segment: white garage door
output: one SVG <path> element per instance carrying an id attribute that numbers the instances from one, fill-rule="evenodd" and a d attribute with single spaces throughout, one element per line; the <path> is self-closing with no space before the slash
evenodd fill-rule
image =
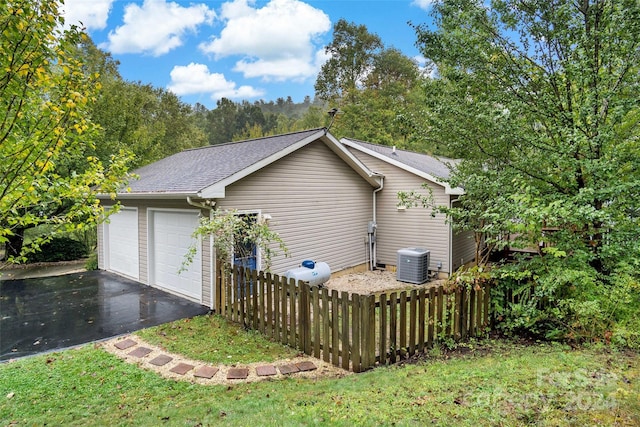
<path id="1" fill-rule="evenodd" d="M 138 211 L 134 208 L 126 208 L 122 207 L 120 211 L 109 216 L 109 223 L 105 224 L 106 238 L 105 240 L 106 244 L 105 252 L 106 256 L 106 269 L 117 272 L 139 280 L 138 234 Z"/>
<path id="2" fill-rule="evenodd" d="M 151 253 L 150 268 L 152 285 L 201 301 L 202 283 L 202 261 L 199 247 L 197 253 L 192 262 L 185 271 L 179 272 L 182 266 L 185 255 L 193 242 L 192 233 L 198 224 L 199 218 L 197 212 L 172 211 L 166 211 L 152 210 L 150 214 Z"/>

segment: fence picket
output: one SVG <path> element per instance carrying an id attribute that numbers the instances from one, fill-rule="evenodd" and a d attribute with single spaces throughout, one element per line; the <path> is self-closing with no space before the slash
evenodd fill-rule
<path id="1" fill-rule="evenodd" d="M 416 309 L 417 305 L 417 293 L 415 289 L 410 292 L 409 297 L 409 353 L 412 357 L 415 353 L 416 345 L 416 333 L 417 313 Z"/>
<path id="2" fill-rule="evenodd" d="M 327 288 L 323 288 L 321 293 L 322 303 L 322 330 L 323 336 L 322 353 L 323 359 L 326 363 L 330 361 L 330 329 L 329 306 L 329 296 Z"/>
<path id="3" fill-rule="evenodd" d="M 288 283 L 288 288 L 289 308 L 289 315 L 288 319 L 289 333 L 289 337 L 288 344 L 292 347 L 296 346 L 297 319 L 296 312 L 296 284 L 295 279 L 291 278 Z"/>
<path id="4" fill-rule="evenodd" d="M 405 290 L 400 293 L 400 318 L 399 322 L 400 324 L 399 345 L 400 355 L 403 359 L 407 350 L 407 295 Z"/>
<path id="5" fill-rule="evenodd" d="M 319 299 L 320 297 L 319 288 L 316 286 L 314 286 L 311 294 L 312 302 L 312 311 L 311 315 L 313 319 L 313 356 L 319 359 L 320 357 L 321 330 L 320 327 L 320 303 Z"/>
<path id="6" fill-rule="evenodd" d="M 388 320 L 387 313 L 388 307 L 386 294 L 382 293 L 379 297 L 379 340 L 379 353 L 378 360 L 381 364 L 385 364 L 387 359 L 387 318 Z"/>
<path id="7" fill-rule="evenodd" d="M 340 366 L 339 357 L 339 314 L 340 312 L 338 304 L 338 291 L 334 289 L 331 293 L 331 335 L 332 333 L 331 341 L 331 363 L 336 366 Z"/>
<path id="8" fill-rule="evenodd" d="M 216 310 L 227 319 L 261 332 L 279 342 L 291 346 L 342 368 L 360 372 L 379 364 L 393 363 L 407 356 L 422 352 L 440 338 L 462 339 L 483 333 L 490 323 L 490 283 L 474 288 L 459 287 L 454 292 L 446 292 L 442 286 L 374 295 L 362 295 L 323 289 L 268 273 L 246 269 L 241 266 L 228 267 L 218 262 L 215 294 Z"/>
<path id="9" fill-rule="evenodd" d="M 356 294 L 352 294 L 351 297 L 352 325 L 351 357 L 351 359 L 353 372 L 361 372 L 362 368 L 361 351 L 362 350 L 360 333 L 361 333 L 362 320 L 360 310 L 360 296 Z"/>
<path id="10" fill-rule="evenodd" d="M 420 354 L 424 351 L 425 341 L 425 324 L 426 310 L 425 289 L 421 288 L 418 294 L 418 324 L 419 328 L 418 333 L 418 343 L 417 350 Z"/>
<path id="11" fill-rule="evenodd" d="M 397 346 L 397 310 L 398 302 L 395 291 L 390 294 L 389 317 L 389 342 L 390 354 L 389 358 L 391 363 L 395 363 L 398 349 Z"/>
<path id="12" fill-rule="evenodd" d="M 429 311 L 428 315 L 427 342 L 428 347 L 431 348 L 435 340 L 434 333 L 434 329 L 436 321 L 436 315 L 435 311 L 436 305 L 436 295 L 435 288 L 429 288 Z"/>
<path id="13" fill-rule="evenodd" d="M 266 304 L 265 323 L 265 330 L 264 332 L 267 337 L 273 338 L 274 334 L 273 309 L 273 295 L 274 281 L 270 272 L 265 273 Z"/>
<path id="14" fill-rule="evenodd" d="M 342 322 L 341 343 L 341 365 L 343 369 L 348 370 L 351 356 L 350 333 L 349 298 L 348 292 L 344 291 L 341 294 L 341 318 Z"/>

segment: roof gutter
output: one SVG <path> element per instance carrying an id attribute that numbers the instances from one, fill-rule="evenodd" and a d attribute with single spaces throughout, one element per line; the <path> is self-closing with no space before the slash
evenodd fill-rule
<path id="1" fill-rule="evenodd" d="M 194 196 L 194 193 L 166 192 L 144 193 L 125 193 L 117 193 L 115 199 L 146 199 L 144 200 L 153 199 L 160 199 L 165 200 L 170 199 L 172 200 L 183 199 L 186 197 Z M 97 198 L 105 200 L 106 199 L 113 199 L 110 194 L 103 193 L 97 195 Z"/>
<path id="2" fill-rule="evenodd" d="M 186 200 L 189 205 L 202 209 L 213 210 L 217 202 L 211 199 L 206 199 L 205 201 L 201 202 L 197 202 L 192 200 L 191 196 L 187 196 Z"/>

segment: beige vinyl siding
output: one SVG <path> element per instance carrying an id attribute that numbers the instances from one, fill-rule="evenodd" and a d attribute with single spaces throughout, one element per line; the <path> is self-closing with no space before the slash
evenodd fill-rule
<path id="1" fill-rule="evenodd" d="M 474 260 L 475 256 L 475 246 L 474 233 L 471 231 L 466 231 L 453 234 L 453 253 L 452 257 L 453 269 L 454 271 L 463 265 Z"/>
<path id="2" fill-rule="evenodd" d="M 438 262 L 442 266 L 439 271 L 443 273 L 451 272 L 449 263 L 450 251 L 450 229 L 443 214 L 438 214 L 434 217 L 431 216 L 431 210 L 420 207 L 412 207 L 399 211 L 397 193 L 401 191 L 417 191 L 427 196 L 428 191 L 420 187 L 428 181 L 414 174 L 355 149 L 349 148 L 351 152 L 371 170 L 384 175 L 384 189 L 377 193 L 377 243 L 377 264 L 397 265 L 397 251 L 402 248 L 417 247 L 426 249 L 430 251 L 430 270 L 437 271 Z M 449 206 L 449 195 L 445 194 L 445 189 L 439 185 L 431 184 L 434 200 L 439 205 Z"/>
<path id="3" fill-rule="evenodd" d="M 270 227 L 280 235 L 290 251 L 291 258 L 275 257 L 271 269 L 275 273 L 282 273 L 299 265 L 302 260 L 309 259 L 328 263 L 333 272 L 367 262 L 365 241 L 368 221 L 372 219 L 372 187 L 323 143 L 316 141 L 269 166 L 228 187 L 225 198 L 217 201 L 217 209 L 236 209 L 240 211 L 256 211 L 271 215 Z"/>

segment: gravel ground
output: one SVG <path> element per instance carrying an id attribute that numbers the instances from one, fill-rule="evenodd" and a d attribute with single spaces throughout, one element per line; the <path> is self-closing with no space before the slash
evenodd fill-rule
<path id="1" fill-rule="evenodd" d="M 396 291 L 418 289 L 444 284 L 444 280 L 433 280 L 421 285 L 401 282 L 396 280 L 396 272 L 384 270 L 376 270 L 374 271 L 368 271 L 360 273 L 354 273 L 346 274 L 335 277 L 331 277 L 329 281 L 323 285 L 330 290 L 346 291 L 350 293 L 355 293 L 365 295 L 390 291 Z"/>

